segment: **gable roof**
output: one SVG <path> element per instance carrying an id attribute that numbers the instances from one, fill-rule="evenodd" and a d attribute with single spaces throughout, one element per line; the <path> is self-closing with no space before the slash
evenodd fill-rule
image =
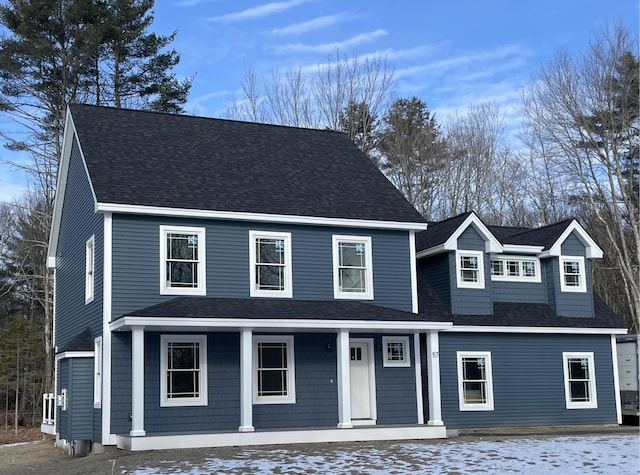
<path id="1" fill-rule="evenodd" d="M 99 209 L 115 205 L 158 208 L 172 210 L 202 210 L 235 213 L 380 221 L 399 223 L 421 223 L 416 229 L 424 229 L 424 220 L 376 167 L 353 143 L 345 134 L 336 131 L 307 129 L 189 116 L 72 104 L 69 109 Z"/>

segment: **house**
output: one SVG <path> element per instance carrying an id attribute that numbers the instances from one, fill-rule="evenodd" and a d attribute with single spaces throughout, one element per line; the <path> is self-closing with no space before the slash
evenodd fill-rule
<path id="1" fill-rule="evenodd" d="M 443 321 L 452 321 L 454 326 L 439 333 L 440 386 L 442 419 L 450 429 L 498 426 L 605 424 L 621 423 L 616 360 L 616 334 L 627 332 L 624 324 L 592 290 L 591 260 L 602 257 L 602 251 L 577 220 L 567 220 L 548 226 L 531 229 L 485 225 L 475 213 L 470 212 L 430 225 L 428 230 L 418 234 L 416 251 L 419 277 L 419 312 L 426 315 L 440 315 Z"/>
<path id="2" fill-rule="evenodd" d="M 438 398 L 429 394 L 437 387 L 438 367 L 423 372 L 420 356 L 420 334 L 436 345 L 438 332 L 452 324 L 419 315 L 414 233 L 427 229 L 426 222 L 343 133 L 73 104 L 68 109 L 48 260 L 55 273 L 56 415 L 43 427 L 72 447 L 114 445 L 133 450 L 172 447 L 347 440 L 445 437 Z"/>
<path id="3" fill-rule="evenodd" d="M 500 425 L 615 423 L 621 412 L 615 396 L 615 334 L 626 332 L 621 321 L 591 292 L 590 260 L 601 256 L 601 251 L 576 220 L 534 230 L 488 227 L 472 212 L 430 226 L 343 133 L 73 104 L 68 108 L 48 259 L 55 275 L 54 336 L 56 355 L 56 390 L 47 400 L 43 428 L 75 453 L 112 444 L 129 450 L 306 442 L 444 438 L 448 428 Z"/>

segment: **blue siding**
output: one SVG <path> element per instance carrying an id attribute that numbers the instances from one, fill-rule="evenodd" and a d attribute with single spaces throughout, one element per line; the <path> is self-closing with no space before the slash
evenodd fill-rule
<path id="1" fill-rule="evenodd" d="M 493 313 L 491 295 L 490 264 L 489 254 L 484 254 L 483 258 L 485 289 L 480 289 L 458 288 L 457 284 L 455 252 L 450 252 L 449 260 L 452 272 L 450 273 L 452 294 L 451 299 L 452 313 L 456 314 L 487 315 Z M 459 250 L 485 251 L 485 242 L 478 232 L 471 225 L 462 233 L 458 239 L 457 245 Z"/>
<path id="2" fill-rule="evenodd" d="M 554 292 L 556 313 L 560 316 L 581 317 L 594 317 L 591 262 L 586 257 L 586 248 L 573 232 L 562 244 L 561 251 L 563 256 L 580 256 L 584 257 L 585 266 L 586 288 L 586 292 L 582 293 L 574 292 L 561 292 L 560 282 L 562 277 L 560 273 L 559 259 L 553 258 L 554 273 L 558 276 L 554 281 L 555 287 Z"/>
<path id="3" fill-rule="evenodd" d="M 508 426 L 563 425 L 616 423 L 616 414 L 611 341 L 609 335 L 489 334 L 457 333 L 440 333 L 440 358 L 442 409 L 444 423 L 450 428 Z M 490 351 L 492 360 L 494 403 L 494 411 L 459 411 L 456 351 Z M 598 409 L 565 409 L 565 398 L 562 353 L 567 351 L 594 352 Z"/>
<path id="4" fill-rule="evenodd" d="M 131 348 L 131 333 L 127 332 L 114 332 L 112 335 L 112 347 L 111 356 L 112 370 L 111 387 L 111 433 L 118 434 L 129 433 L 131 429 L 132 387 Z"/>
<path id="5" fill-rule="evenodd" d="M 67 389 L 67 410 L 63 411 L 58 407 L 57 414 L 57 429 L 62 439 L 71 440 L 92 440 L 93 436 L 93 358 L 68 358 L 60 361 L 58 367 L 58 379 L 59 389 L 57 393 L 61 394 L 62 389 Z"/>
<path id="6" fill-rule="evenodd" d="M 455 272 L 455 267 L 453 270 L 450 268 L 449 253 L 442 253 L 422 259 L 418 263 L 418 269 L 421 279 L 425 277 L 436 292 L 445 306 L 450 310 L 451 308 L 451 279 L 450 274 Z"/>
<path id="7" fill-rule="evenodd" d="M 56 260 L 56 311 L 55 344 L 60 348 L 89 326 L 94 337 L 102 334 L 102 318 L 103 216 L 94 213 L 94 202 L 88 179 L 77 143 L 74 138 L 72 148 L 60 226 L 62 231 L 59 237 Z M 94 301 L 85 306 L 85 245 L 90 236 L 95 234 L 95 273 Z"/>
<path id="8" fill-rule="evenodd" d="M 494 302 L 510 302 L 533 303 L 548 303 L 547 298 L 547 280 L 546 269 L 544 264 L 545 260 L 541 260 L 539 269 L 541 276 L 540 282 L 524 282 L 491 280 L 491 289 L 492 297 Z M 501 255 L 503 258 L 505 255 Z"/>
<path id="9" fill-rule="evenodd" d="M 56 430 L 62 439 L 71 440 L 70 415 L 70 410 L 63 411 L 61 406 L 56 406 Z M 56 374 L 57 376 L 57 394 L 62 394 L 62 389 L 69 389 L 69 373 L 70 359 L 63 359 L 57 362 Z"/>
<path id="10" fill-rule="evenodd" d="M 159 294 L 160 269 L 159 242 L 159 225 L 206 226 L 207 297 L 234 297 L 249 298 L 249 230 L 287 231 L 292 233 L 292 252 L 293 296 L 299 299 L 333 299 L 332 234 L 352 234 L 372 237 L 374 289 L 375 304 L 407 311 L 411 310 L 410 259 L 408 232 L 372 230 L 365 231 L 353 229 L 307 226 L 267 226 L 241 222 L 206 220 L 173 220 L 150 217 L 113 215 L 113 317 L 116 318 L 124 313 L 162 302 L 173 297 Z"/>

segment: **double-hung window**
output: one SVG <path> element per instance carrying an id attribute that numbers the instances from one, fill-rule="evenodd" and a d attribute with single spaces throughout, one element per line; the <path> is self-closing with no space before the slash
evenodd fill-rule
<path id="1" fill-rule="evenodd" d="M 578 256 L 561 256 L 559 260 L 560 264 L 561 288 L 561 292 L 586 292 L 586 283 L 585 264 L 584 257 Z"/>
<path id="2" fill-rule="evenodd" d="M 483 252 L 479 251 L 468 251 L 456 251 L 456 261 L 457 287 L 462 288 L 469 288 L 484 289 L 485 285 L 484 280 L 484 269 Z"/>
<path id="3" fill-rule="evenodd" d="M 533 282 L 541 282 L 540 263 L 537 258 L 509 256 L 492 256 L 491 261 L 491 279 L 495 281 L 510 281 Z"/>
<path id="4" fill-rule="evenodd" d="M 161 406 L 194 406 L 207 405 L 207 340 L 206 335 L 161 335 L 160 381 L 161 401 Z"/>
<path id="5" fill-rule="evenodd" d="M 160 293 L 170 295 L 206 295 L 205 277 L 206 273 L 205 255 L 206 251 L 204 228 L 198 228 L 167 226 L 160 226 Z"/>
<path id="6" fill-rule="evenodd" d="M 371 237 L 355 236 L 345 236 L 333 235 L 333 265 L 334 287 L 334 298 L 355 299 L 373 299 L 373 274 Z"/>
<path id="7" fill-rule="evenodd" d="M 91 303 L 94 299 L 95 273 L 95 239 L 93 235 L 87 241 L 85 247 L 85 304 Z"/>
<path id="8" fill-rule="evenodd" d="M 250 296 L 292 297 L 292 270 L 291 247 L 291 234 L 260 231 L 249 231 L 250 247 Z"/>
<path id="9" fill-rule="evenodd" d="M 266 335 L 264 336 L 254 336 L 254 372 L 254 404 L 296 403 L 295 390 L 294 343 L 294 336 L 282 336 Z"/>
<path id="10" fill-rule="evenodd" d="M 565 387 L 566 409 L 597 408 L 597 400 L 595 376 L 594 357 L 593 352 L 563 352 L 563 367 Z"/>
<path id="11" fill-rule="evenodd" d="M 459 351 L 457 355 L 458 385 L 459 397 L 459 411 L 494 410 L 491 356 L 491 352 L 467 352 Z"/>

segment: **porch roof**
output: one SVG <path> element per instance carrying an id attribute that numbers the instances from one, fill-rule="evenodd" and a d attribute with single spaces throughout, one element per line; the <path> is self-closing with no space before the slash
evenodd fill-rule
<path id="1" fill-rule="evenodd" d="M 443 319 L 438 315 L 425 315 L 388 308 L 358 301 L 340 300 L 305 300 L 237 298 L 187 297 L 177 297 L 167 301 L 127 313 L 114 320 L 111 324 L 111 330 L 126 330 L 133 326 L 165 327 L 184 326 L 191 328 L 197 327 L 260 328 L 294 328 L 319 329 L 342 328 L 376 329 L 408 331 L 412 329 L 443 329 L 451 327 L 451 323 Z"/>

